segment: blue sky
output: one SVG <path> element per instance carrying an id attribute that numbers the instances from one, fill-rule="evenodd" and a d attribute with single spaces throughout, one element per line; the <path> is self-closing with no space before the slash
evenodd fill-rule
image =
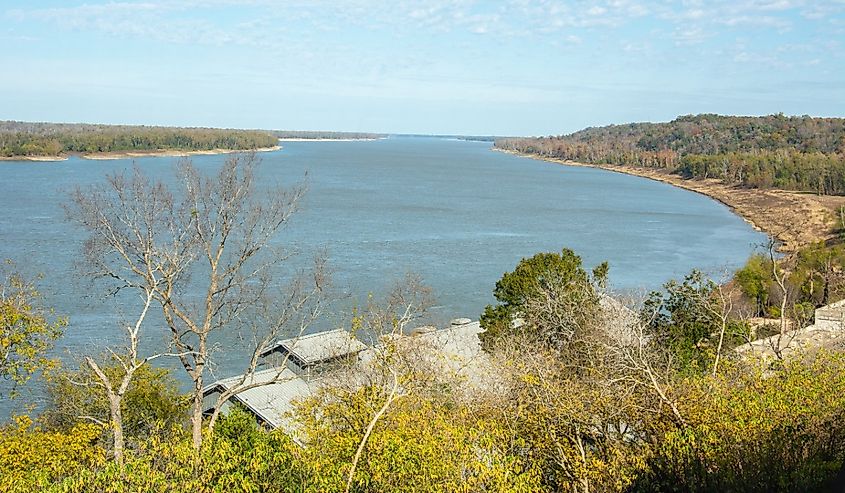
<path id="1" fill-rule="evenodd" d="M 497 2 L 462 0 L 407 1 L 403 0 L 212 0 L 66 1 L 6 0 L 0 4 L 0 63 L 5 69 L 0 81 L 0 119 L 291 129 L 514 135 L 560 134 L 589 126 L 636 121 L 663 121 L 688 113 L 845 115 L 845 0 L 610 1 L 508 0 Z"/>

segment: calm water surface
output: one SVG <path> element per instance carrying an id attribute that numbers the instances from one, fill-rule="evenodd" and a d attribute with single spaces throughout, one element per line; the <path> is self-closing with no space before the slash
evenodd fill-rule
<path id="1" fill-rule="evenodd" d="M 594 169 L 561 166 L 490 151 L 490 143 L 420 138 L 393 138 L 379 141 L 339 142 L 285 142 L 282 151 L 263 154 L 262 174 L 268 182 L 295 183 L 306 175 L 309 188 L 303 208 L 278 240 L 308 255 L 323 247 L 328 250 L 336 286 L 348 296 L 334 305 L 324 325 L 333 325 L 368 293 L 381 293 L 389 282 L 407 271 L 419 272 L 434 289 L 439 302 L 434 315 L 439 323 L 461 315 L 475 319 L 491 298 L 495 281 L 522 258 L 540 251 L 559 251 L 563 246 L 576 250 L 590 267 L 606 259 L 611 263 L 611 282 L 616 289 L 651 289 L 696 267 L 711 272 L 738 267 L 764 237 L 724 206 L 705 197 L 650 180 Z M 66 222 L 62 205 L 72 187 L 100 182 L 107 173 L 132 167 L 131 160 L 95 161 L 74 158 L 58 163 L 0 162 L 0 258 L 13 258 L 24 273 L 45 275 L 41 285 L 47 304 L 71 319 L 59 349 L 65 358 L 99 349 L 114 339 L 116 321 L 132 314 L 135 305 L 123 306 L 77 279 L 82 236 Z M 153 176 L 171 176 L 177 158 L 142 158 L 135 163 Z M 219 353 L 220 374 L 232 374 L 241 359 L 235 350 Z M 199 156 L 192 159 L 199 168 L 214 171 L 226 156 Z"/>

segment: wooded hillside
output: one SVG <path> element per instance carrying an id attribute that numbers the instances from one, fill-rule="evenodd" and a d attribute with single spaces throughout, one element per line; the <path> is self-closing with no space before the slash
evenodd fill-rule
<path id="1" fill-rule="evenodd" d="M 786 117 L 782 114 L 758 117 L 723 116 L 711 114 L 681 116 L 669 123 L 636 123 L 589 128 L 567 135 L 532 138 L 500 139 L 494 145 L 500 149 L 552 158 L 595 164 L 621 165 L 660 168 L 691 178 L 716 178 L 730 184 L 760 188 L 778 188 L 839 195 L 845 194 L 845 118 Z"/>
<path id="2" fill-rule="evenodd" d="M 181 150 L 188 151 L 221 149 L 244 150 L 275 146 L 277 138 L 265 131 L 226 129 L 85 124 L 37 123 L 6 121 L 0 123 L 0 157 L 27 156 L 57 156 L 71 152 L 86 153 L 133 151 Z"/>

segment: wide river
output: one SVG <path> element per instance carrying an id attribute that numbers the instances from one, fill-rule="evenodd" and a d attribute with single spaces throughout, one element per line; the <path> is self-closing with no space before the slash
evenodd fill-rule
<path id="1" fill-rule="evenodd" d="M 362 303 L 368 293 L 380 294 L 390 282 L 409 270 L 420 274 L 436 293 L 435 321 L 441 323 L 460 315 L 476 319 L 486 304 L 491 303 L 494 283 L 523 257 L 568 246 L 581 255 L 588 267 L 608 259 L 612 286 L 617 290 L 648 290 L 697 268 L 713 274 L 739 266 L 765 237 L 724 206 L 704 196 L 654 181 L 596 169 L 562 166 L 491 151 L 491 143 L 425 138 L 393 138 L 377 141 L 331 142 L 285 142 L 283 150 L 262 154 L 264 182 L 296 183 L 307 175 L 308 190 L 303 207 L 277 241 L 308 255 L 321 248 L 327 248 L 338 293 L 347 295 L 335 304 L 322 326 L 332 326 L 344 319 L 353 305 Z M 40 284 L 46 303 L 71 321 L 58 349 L 65 359 L 98 350 L 116 337 L 116 322 L 136 307 L 122 307 L 85 282 L 78 281 L 82 235 L 66 221 L 62 204 L 67 202 L 69 189 L 103 181 L 105 174 L 132 167 L 132 160 L 95 161 L 73 158 L 59 163 L 0 162 L 0 258 L 15 260 L 18 270 L 30 275 L 44 274 Z M 139 158 L 134 163 L 152 176 L 172 177 L 177 158 Z M 243 356 L 232 350 L 219 355 L 221 375 L 234 372 Z M 193 157 L 196 166 L 211 173 L 226 159 L 225 155 Z"/>

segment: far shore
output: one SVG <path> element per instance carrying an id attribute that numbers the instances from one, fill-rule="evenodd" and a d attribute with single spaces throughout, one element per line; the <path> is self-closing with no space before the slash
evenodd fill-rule
<path id="1" fill-rule="evenodd" d="M 296 138 L 290 137 L 292 138 L 279 138 L 278 141 L 283 142 L 341 142 L 364 141 L 370 141 L 383 140 L 387 137 L 373 138 Z"/>
<path id="2" fill-rule="evenodd" d="M 689 179 L 657 169 L 615 165 L 598 165 L 551 158 L 499 149 L 493 149 L 500 152 L 563 165 L 596 168 L 650 179 L 702 194 L 726 205 L 756 229 L 773 237 L 780 243 L 779 249 L 782 253 L 791 254 L 810 244 L 832 238 L 838 209 L 845 206 L 845 197 L 817 195 L 811 193 L 770 189 L 755 189 L 732 186 L 715 179 Z"/>

